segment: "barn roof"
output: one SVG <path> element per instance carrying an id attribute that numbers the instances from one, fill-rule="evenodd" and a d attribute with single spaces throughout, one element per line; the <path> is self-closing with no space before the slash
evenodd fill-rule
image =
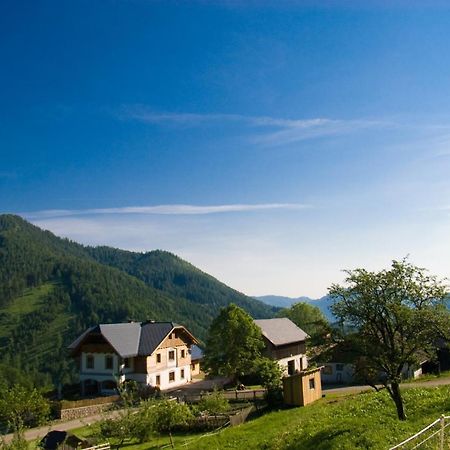
<path id="1" fill-rule="evenodd" d="M 300 328 L 287 318 L 275 318 L 271 319 L 265 319 L 255 320 L 255 322 L 261 329 L 263 336 L 276 346 L 298 342 L 306 340 L 309 336 Z"/>

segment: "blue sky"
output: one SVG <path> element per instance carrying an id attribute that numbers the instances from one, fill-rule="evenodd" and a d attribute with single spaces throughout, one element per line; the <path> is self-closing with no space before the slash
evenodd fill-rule
<path id="1" fill-rule="evenodd" d="M 411 261 L 442 277 L 450 275 L 450 36 L 450 10 L 444 3 L 396 2 L 323 2 L 215 1 L 209 2 L 101 1 L 3 2 L 0 15 L 0 211 L 20 214 L 38 225 L 87 244 L 104 244 L 141 251 L 159 248 L 170 250 L 234 287 L 250 295 L 276 294 L 322 296 L 331 283 L 343 280 L 342 269 L 361 267 L 379 269 L 409 254 Z"/>

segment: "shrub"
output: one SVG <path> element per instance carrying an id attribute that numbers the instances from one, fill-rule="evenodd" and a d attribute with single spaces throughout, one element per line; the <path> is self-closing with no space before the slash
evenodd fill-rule
<path id="1" fill-rule="evenodd" d="M 10 388 L 4 389 L 0 394 L 0 420 L 7 422 L 15 431 L 22 426 L 31 427 L 43 424 L 48 419 L 50 412 L 50 403 L 35 389 L 31 390 L 19 385 L 15 385 Z"/>
<path id="2" fill-rule="evenodd" d="M 173 429 L 182 427 L 187 425 L 193 417 L 191 409 L 185 404 L 181 404 L 174 401 L 164 400 L 160 400 L 153 403 L 153 407 L 149 411 L 152 418 L 154 429 L 159 432 L 171 432 Z"/>
<path id="3" fill-rule="evenodd" d="M 202 398 L 198 405 L 198 411 L 205 411 L 212 415 L 216 415 L 224 413 L 228 411 L 230 407 L 228 400 L 224 397 L 223 392 L 218 390 L 214 390 L 213 392 L 206 396 Z"/>

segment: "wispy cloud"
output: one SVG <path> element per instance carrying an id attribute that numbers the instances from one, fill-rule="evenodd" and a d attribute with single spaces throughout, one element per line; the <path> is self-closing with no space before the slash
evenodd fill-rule
<path id="1" fill-rule="evenodd" d="M 310 205 L 297 203 L 268 203 L 264 204 L 234 204 L 212 205 L 192 205 L 182 204 L 143 206 L 135 206 L 112 208 L 77 209 L 71 210 L 66 209 L 54 210 L 45 210 L 21 213 L 23 216 L 29 218 L 45 218 L 88 215 L 125 214 L 158 215 L 199 215 L 240 212 L 248 212 L 270 210 L 298 210 L 312 207 Z"/>
<path id="2" fill-rule="evenodd" d="M 209 114 L 156 112 L 143 105 L 133 105 L 131 106 L 124 106 L 115 114 L 120 120 L 133 120 L 150 124 L 168 124 L 183 127 L 196 127 L 217 124 L 233 123 L 253 128 L 258 128 L 262 131 L 252 140 L 256 143 L 266 145 L 281 145 L 298 141 L 353 132 L 364 129 L 372 128 L 391 127 L 396 125 L 385 121 L 360 119 L 350 120 L 323 118 L 295 119 L 266 116 L 249 116 L 238 114 Z"/>

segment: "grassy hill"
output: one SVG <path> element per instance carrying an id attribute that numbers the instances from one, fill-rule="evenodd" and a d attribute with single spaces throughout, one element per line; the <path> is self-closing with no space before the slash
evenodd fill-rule
<path id="1" fill-rule="evenodd" d="M 385 390 L 377 393 L 371 391 L 348 397 L 337 397 L 325 398 L 304 408 L 296 408 L 274 412 L 235 428 L 230 428 L 215 436 L 207 437 L 186 448 L 194 448 L 198 450 L 215 448 L 226 449 L 328 450 L 333 449 L 386 449 L 404 440 L 438 418 L 441 414 L 450 412 L 450 386 L 423 389 L 423 388 L 405 390 L 404 396 L 408 417 L 407 421 L 402 422 L 397 419 L 393 403 Z M 435 439 L 433 447 L 423 448 L 437 448 Z"/>
<path id="2" fill-rule="evenodd" d="M 209 324 L 222 307 L 233 301 L 256 318 L 271 317 L 273 308 L 234 290 L 174 255 L 161 251 L 137 253 L 105 247 L 86 247 L 66 239 L 62 239 L 27 222 L 18 216 L 0 214 L 0 366 L 12 365 L 26 371 L 49 373 L 54 381 L 69 379 L 72 372 L 64 347 L 74 338 L 92 324 L 148 319 L 171 320 L 184 324 L 202 340 L 205 336 Z"/>
<path id="3" fill-rule="evenodd" d="M 226 450 L 349 450 L 359 449 L 386 450 L 411 436 L 444 414 L 450 414 L 450 385 L 426 388 L 409 388 L 404 391 L 405 404 L 407 409 L 408 421 L 398 421 L 393 402 L 386 391 L 375 392 L 371 391 L 358 394 L 344 395 L 329 395 L 306 407 L 292 408 L 266 413 L 239 426 L 224 429 L 219 432 L 197 434 L 181 433 L 174 434 L 173 438 L 176 448 L 203 450 L 217 449 Z M 169 436 L 154 436 L 151 441 L 142 444 L 130 442 L 124 447 L 128 450 L 148 450 L 169 447 Z M 84 436 L 95 434 L 96 425 L 74 431 L 77 435 Z M 438 449 L 438 441 L 435 436 L 421 449 Z M 446 433 L 445 449 L 450 443 L 450 436 Z M 436 427 L 423 437 L 429 436 L 440 427 Z M 405 448 L 412 449 L 417 442 Z"/>

